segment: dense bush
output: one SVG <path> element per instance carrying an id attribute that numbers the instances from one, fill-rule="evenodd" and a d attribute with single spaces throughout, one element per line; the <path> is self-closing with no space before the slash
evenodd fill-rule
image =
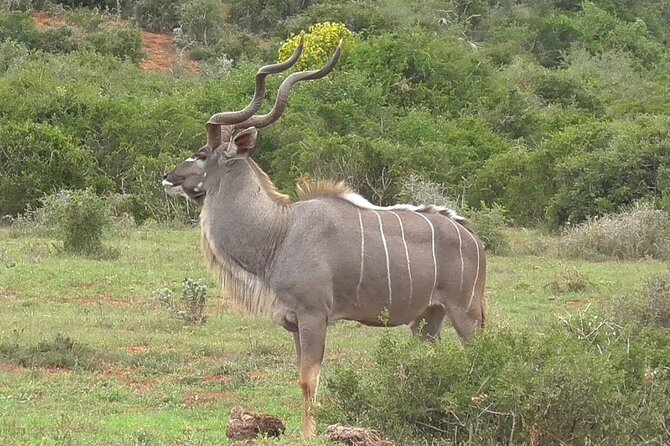
<path id="1" fill-rule="evenodd" d="M 87 35 L 84 40 L 86 49 L 91 49 L 101 54 L 114 56 L 122 60 L 129 60 L 136 63 L 146 56 L 142 47 L 142 40 L 137 30 L 125 27 L 116 27 L 109 29 L 105 29 Z"/>
<path id="2" fill-rule="evenodd" d="M 78 146 L 58 128 L 49 124 L 17 123 L 0 124 L 0 169 L 3 173 L 0 177 L 0 215 L 10 215 L 22 212 L 29 205 L 35 206 L 43 195 L 57 189 L 82 187 L 86 185 L 93 170 L 93 164 L 90 153 Z"/>
<path id="3" fill-rule="evenodd" d="M 96 13 L 73 15 L 69 16 L 71 22 L 85 24 L 87 28 L 82 36 L 74 27 L 48 28 L 42 31 L 38 30 L 31 16 L 26 13 L 15 11 L 4 15 L 0 15 L 0 41 L 11 40 L 25 45 L 28 49 L 45 51 L 51 53 L 68 53 L 79 50 L 92 50 L 104 55 L 109 55 L 122 59 L 127 59 L 136 63 L 144 57 L 141 38 L 138 30 L 127 27 L 116 26 L 107 28 L 100 26 L 102 19 L 98 22 L 94 21 L 95 17 L 101 17 Z"/>
<path id="4" fill-rule="evenodd" d="M 593 443 L 624 444 L 634 437 L 646 442 L 661 443 L 668 440 L 668 434 L 658 421 L 666 416 L 665 409 L 670 402 L 668 334 L 660 332 L 634 336 L 628 330 L 593 314 L 583 313 L 549 327 L 544 334 L 495 328 L 463 347 L 452 340 L 431 344 L 422 344 L 414 338 L 402 338 L 389 332 L 384 335 L 376 352 L 373 369 L 362 372 L 356 367 L 341 368 L 327 378 L 323 415 L 326 422 L 352 423 L 378 428 L 394 436 L 401 444 L 421 444 L 443 442 L 485 444 L 584 444 Z"/>

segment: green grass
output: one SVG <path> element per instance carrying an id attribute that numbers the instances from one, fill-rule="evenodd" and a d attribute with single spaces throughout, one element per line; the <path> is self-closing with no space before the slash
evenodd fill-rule
<path id="1" fill-rule="evenodd" d="M 128 236 L 110 241 L 120 254 L 115 260 L 90 260 L 62 253 L 55 241 L 2 228 L 0 232 L 0 444 L 229 444 L 225 436 L 230 410 L 235 405 L 280 416 L 288 426 L 284 438 L 260 443 L 283 445 L 300 443 L 301 407 L 292 336 L 266 320 L 240 314 L 221 294 L 201 261 L 198 230 L 149 227 L 131 231 Z M 632 297 L 642 289 L 648 276 L 667 270 L 665 263 L 655 261 L 593 263 L 561 260 L 551 255 L 552 240 L 536 233 L 512 232 L 512 256 L 489 258 L 488 285 L 491 324 L 531 326 L 541 330 L 546 320 L 587 305 L 602 305 L 615 298 Z M 184 278 L 205 279 L 210 288 L 207 324 L 190 327 L 173 318 L 151 298 L 152 290 L 166 287 L 178 290 Z M 382 330 L 341 322 L 329 331 L 325 375 L 337 365 L 352 363 L 365 368 Z M 25 357 L 43 342 L 54 342 L 59 333 L 85 346 L 90 366 L 67 369 L 21 366 L 9 347 L 18 346 Z M 323 437 L 303 444 L 327 444 Z"/>

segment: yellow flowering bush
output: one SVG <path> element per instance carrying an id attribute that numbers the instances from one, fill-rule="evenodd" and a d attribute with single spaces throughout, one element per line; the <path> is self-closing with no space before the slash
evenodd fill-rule
<path id="1" fill-rule="evenodd" d="M 338 44 L 340 39 L 344 39 L 346 47 L 350 48 L 354 40 L 352 32 L 346 28 L 344 24 L 332 22 L 323 22 L 311 26 L 305 36 L 305 44 L 303 53 L 301 59 L 296 63 L 296 68 L 300 70 L 319 68 L 324 65 L 333 53 Z M 293 35 L 282 44 L 279 50 L 278 61 L 286 61 L 293 54 L 299 43 L 301 35 L 297 35 Z"/>

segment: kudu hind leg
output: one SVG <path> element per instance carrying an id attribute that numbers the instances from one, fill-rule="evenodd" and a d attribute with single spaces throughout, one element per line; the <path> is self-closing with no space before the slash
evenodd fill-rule
<path id="1" fill-rule="evenodd" d="M 410 324 L 410 327 L 414 335 L 420 335 L 422 340 L 440 340 L 442 328 L 446 313 L 445 308 L 441 305 L 431 305 L 423 312 L 421 316 Z"/>
<path id="2" fill-rule="evenodd" d="M 303 435 L 307 438 L 314 436 L 316 429 L 316 422 L 314 416 L 314 409 L 319 382 L 320 373 L 325 349 L 327 322 L 326 318 L 313 317 L 303 321 L 299 321 L 299 333 L 296 339 L 299 340 L 299 350 L 298 355 L 300 363 L 299 378 L 303 396 Z"/>
<path id="3" fill-rule="evenodd" d="M 462 340 L 467 341 L 472 339 L 475 335 L 478 329 L 480 329 L 482 325 L 482 313 L 480 308 L 474 305 L 468 309 L 452 304 L 447 304 L 447 314 L 456 331 Z"/>

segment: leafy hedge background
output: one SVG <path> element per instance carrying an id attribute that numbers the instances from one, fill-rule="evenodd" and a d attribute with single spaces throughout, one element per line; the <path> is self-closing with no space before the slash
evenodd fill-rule
<path id="1" fill-rule="evenodd" d="M 204 122 L 212 113 L 246 105 L 253 90 L 253 76 L 260 63 L 277 61 L 282 42 L 323 22 L 344 24 L 350 32 L 342 61 L 327 79 L 296 87 L 283 119 L 262 132 L 257 158 L 282 191 L 292 193 L 296 180 L 309 176 L 345 179 L 371 200 L 382 205 L 409 198 L 406 182 L 415 176 L 443 187 L 451 198 L 474 209 L 495 204 L 505 209 L 513 224 L 560 227 L 626 208 L 642 198 L 670 211 L 670 57 L 670 6 L 666 1 L 574 0 L 505 1 L 465 0 L 406 2 L 395 0 L 186 0 L 95 0 L 52 3 L 44 0 L 3 0 L 0 4 L 0 215 L 16 215 L 39 204 L 40 196 L 64 188 L 91 188 L 99 194 L 125 194 L 125 207 L 139 221 L 191 217 L 195 210 L 164 195 L 159 184 L 164 171 L 204 144 Z M 140 29 L 172 33 L 184 59 L 169 73 L 146 72 L 137 66 L 143 57 Z M 58 29 L 37 29 L 30 15 L 32 9 L 45 9 L 65 23 Z M 315 48 L 337 42 L 327 33 L 313 36 Z M 187 69 L 187 57 L 197 61 L 197 71 Z M 281 79 L 272 77 L 269 92 L 274 92 Z"/>

